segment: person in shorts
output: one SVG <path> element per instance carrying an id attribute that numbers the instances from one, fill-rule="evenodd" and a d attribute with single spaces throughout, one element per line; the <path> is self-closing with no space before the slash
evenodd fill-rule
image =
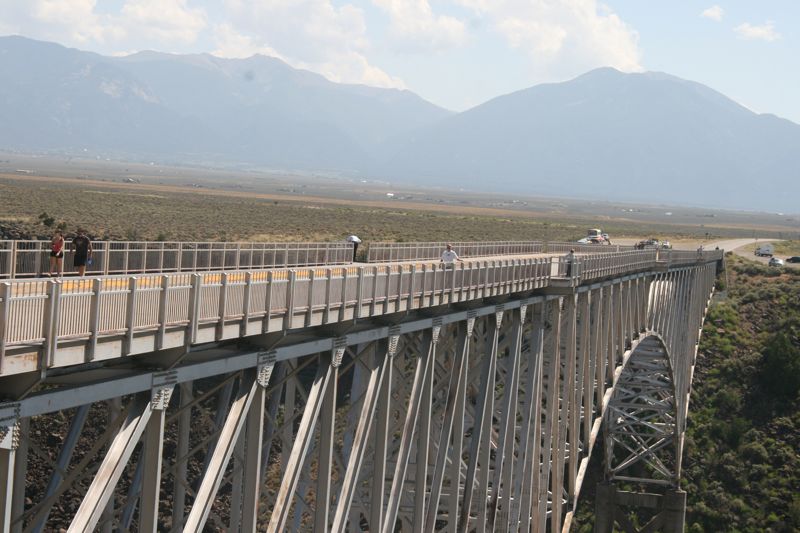
<path id="1" fill-rule="evenodd" d="M 91 241 L 83 229 L 79 229 L 76 237 L 72 241 L 71 248 L 74 253 L 74 267 L 77 269 L 79 276 L 84 276 L 87 264 L 90 260 L 92 255 L 92 248 Z"/>
<path id="2" fill-rule="evenodd" d="M 57 230 L 52 237 L 50 245 L 51 249 L 50 254 L 50 266 L 48 275 L 53 276 L 54 274 L 60 277 L 63 275 L 63 264 L 65 241 L 61 231 Z"/>

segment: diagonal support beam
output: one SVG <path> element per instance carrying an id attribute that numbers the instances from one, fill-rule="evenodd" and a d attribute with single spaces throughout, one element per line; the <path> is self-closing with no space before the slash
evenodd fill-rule
<path id="1" fill-rule="evenodd" d="M 480 471 L 484 473 L 478 481 L 481 506 L 478 510 L 479 520 L 477 527 L 478 531 L 485 531 L 486 487 L 488 483 L 489 442 L 493 412 L 495 385 L 496 361 L 498 349 L 499 331 L 502 319 L 502 311 L 498 311 L 486 320 L 486 349 L 488 353 L 484 356 L 483 367 L 481 377 L 481 395 L 476 405 L 478 409 L 473 421 L 473 429 L 469 455 L 470 459 L 468 466 L 464 490 L 463 506 L 461 511 L 459 531 L 468 531 L 471 509 L 475 489 L 476 473 L 480 462 Z M 484 518 L 483 530 L 480 522 Z"/>
<path id="2" fill-rule="evenodd" d="M 117 483 L 123 472 L 134 450 L 147 426 L 153 411 L 149 393 L 144 393 L 136 396 L 135 400 L 121 429 L 111 444 L 92 483 L 89 488 L 68 531 L 70 533 L 93 531 L 112 497 Z"/>
<path id="3" fill-rule="evenodd" d="M 209 514 L 239 436 L 246 422 L 248 410 L 256 394 L 258 385 L 255 368 L 243 372 L 239 385 L 239 389 L 224 424 L 202 480 L 193 505 L 186 520 L 184 531 L 200 533 L 203 529 Z"/>
<path id="4" fill-rule="evenodd" d="M 512 312 L 511 344 L 509 348 L 511 366 L 504 385 L 504 397 L 502 414 L 500 420 L 504 425 L 497 451 L 490 512 L 489 518 L 492 531 L 505 531 L 507 527 L 512 488 L 514 460 L 515 430 L 516 426 L 520 365 L 522 346 L 522 331 L 527 311 L 527 307 L 521 307 Z M 500 497 L 502 486 L 502 503 Z"/>
<path id="5" fill-rule="evenodd" d="M 435 466 L 425 524 L 425 532 L 430 533 L 434 531 L 438 509 L 453 426 L 456 417 L 464 418 L 463 410 L 470 341 L 475 319 L 471 318 L 466 322 L 460 323 L 458 327 L 458 335 L 455 361 L 451 370 L 450 382 Z M 455 469 L 455 479 L 451 481 L 452 490 L 457 490 L 460 475 L 459 470 Z M 460 466 L 461 457 L 460 451 L 457 455 L 453 454 L 452 461 Z M 454 439 L 460 444 L 462 435 L 455 435 Z M 454 452 L 458 452 L 460 448 L 454 441 Z M 457 406 L 462 406 L 462 411 L 457 411 Z"/>
<path id="6" fill-rule="evenodd" d="M 344 531 L 348 519 L 353 497 L 357 487 L 357 483 L 365 452 L 380 391 L 392 364 L 392 356 L 384 355 L 382 361 L 370 370 L 366 387 L 363 397 L 363 403 L 353 441 L 353 445 L 349 456 L 340 494 L 335 512 L 332 531 Z M 386 341 L 379 342 L 378 354 L 386 354 Z"/>
<path id="7" fill-rule="evenodd" d="M 58 456 L 53 473 L 48 484 L 45 494 L 45 500 L 54 495 L 60 485 L 71 460 L 74 449 L 82 430 L 88 414 L 90 405 L 86 404 L 78 408 L 72 419 L 71 425 Z M 37 522 L 32 529 L 32 533 L 41 533 L 44 529 L 47 520 L 54 501 L 51 501 L 46 507 L 41 518 Z"/>
<path id="8" fill-rule="evenodd" d="M 308 395 L 308 399 L 295 440 L 287 461 L 284 477 L 278 493 L 269 525 L 267 531 L 271 533 L 281 533 L 286 531 L 286 523 L 292 507 L 291 500 L 300 478 L 308 451 L 313 441 L 314 431 L 320 412 L 327 388 L 333 375 L 333 368 L 329 363 L 329 355 L 325 355 L 319 365 Z"/>
<path id="9" fill-rule="evenodd" d="M 381 529 L 383 533 L 394 533 L 396 520 L 403 488 L 415 430 L 417 422 L 424 384 L 429 373 L 433 371 L 433 362 L 435 354 L 434 332 L 429 330 L 424 333 L 423 350 L 421 356 L 417 361 L 414 380 L 402 434 L 402 438 L 395 468 L 388 504 Z"/>

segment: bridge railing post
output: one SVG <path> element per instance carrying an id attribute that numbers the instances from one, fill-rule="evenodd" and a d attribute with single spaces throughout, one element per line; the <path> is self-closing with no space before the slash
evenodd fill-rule
<path id="1" fill-rule="evenodd" d="M 2 282 L 0 285 L 0 374 L 2 374 L 4 367 L 4 363 L 8 333 L 8 327 L 10 312 L 11 283 L 7 282 Z"/>

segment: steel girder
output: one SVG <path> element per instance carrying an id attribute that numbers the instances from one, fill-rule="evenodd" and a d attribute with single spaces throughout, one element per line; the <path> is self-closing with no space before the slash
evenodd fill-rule
<path id="1" fill-rule="evenodd" d="M 0 447 L 0 468 L 13 469 L 20 438 L 30 440 L 29 462 L 52 469 L 49 487 L 28 475 L 25 493 L 34 503 L 26 509 L 13 509 L 14 482 L 0 485 L 0 522 L 24 531 L 40 530 L 54 520 L 51 507 L 69 494 L 83 501 L 75 516 L 55 517 L 77 530 L 123 523 L 140 530 L 202 531 L 206 524 L 234 531 L 413 531 L 568 531 L 590 456 L 606 414 L 609 479 L 635 478 L 629 473 L 644 466 L 652 479 L 674 484 L 680 475 L 680 455 L 697 340 L 714 278 L 712 265 L 654 274 L 642 274 L 550 294 L 530 295 L 472 309 L 441 308 L 435 315 L 388 326 L 382 325 L 327 339 L 305 339 L 293 346 L 214 354 L 166 372 L 142 371 L 86 386 L 82 395 L 56 389 L 0 413 L 0 427 L 14 429 L 18 438 Z M 100 432 L 81 420 L 107 416 L 105 400 L 117 398 L 123 413 Z M 60 398 L 65 409 L 83 405 L 78 411 L 63 411 L 66 419 L 44 415 L 30 418 L 31 431 L 19 422 Z M 49 423 L 67 435 L 62 448 L 36 438 Z"/>

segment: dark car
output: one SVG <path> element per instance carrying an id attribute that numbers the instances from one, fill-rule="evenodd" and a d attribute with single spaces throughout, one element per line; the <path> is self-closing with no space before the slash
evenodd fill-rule
<path id="1" fill-rule="evenodd" d="M 786 259 L 786 262 L 789 263 L 800 263 L 800 256 L 794 256 Z"/>

